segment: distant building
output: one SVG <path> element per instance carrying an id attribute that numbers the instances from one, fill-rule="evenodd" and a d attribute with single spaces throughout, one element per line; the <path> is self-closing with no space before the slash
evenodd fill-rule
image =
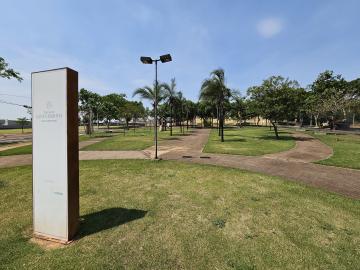
<path id="1" fill-rule="evenodd" d="M 16 121 L 17 120 L 0 119 L 0 129 L 17 129 L 21 128 L 21 124 L 20 126 Z M 31 123 L 30 121 L 23 127 L 26 128 L 31 128 Z"/>

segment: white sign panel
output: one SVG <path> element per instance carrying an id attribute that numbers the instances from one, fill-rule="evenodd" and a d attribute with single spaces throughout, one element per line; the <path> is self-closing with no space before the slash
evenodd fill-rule
<path id="1" fill-rule="evenodd" d="M 33 124 L 33 217 L 34 231 L 35 235 L 56 239 L 63 241 L 68 241 L 70 233 L 69 228 L 69 171 L 68 149 L 69 133 L 68 112 L 69 99 L 68 68 L 32 73 L 32 102 Z M 76 84 L 77 82 L 77 72 L 76 74 Z"/>

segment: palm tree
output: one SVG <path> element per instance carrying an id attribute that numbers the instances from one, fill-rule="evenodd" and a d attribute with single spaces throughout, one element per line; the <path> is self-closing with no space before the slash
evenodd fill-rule
<path id="1" fill-rule="evenodd" d="M 163 83 L 161 86 L 163 90 L 164 88 L 164 99 L 166 99 L 168 104 L 170 108 L 170 136 L 172 136 L 172 132 L 173 116 L 173 109 L 177 93 L 176 84 L 175 78 L 172 78 L 171 81 L 170 85 L 166 83 Z"/>
<path id="2" fill-rule="evenodd" d="M 215 70 L 210 73 L 210 78 L 205 80 L 202 84 L 200 92 L 200 100 L 205 101 L 212 103 L 216 105 L 218 111 L 219 125 L 221 138 L 221 142 L 224 142 L 224 125 L 225 113 L 224 108 L 225 102 L 229 100 L 231 93 L 230 89 L 226 86 L 224 70 L 220 68 Z"/>
<path id="3" fill-rule="evenodd" d="M 141 99 L 145 99 L 150 101 L 152 105 L 153 109 L 155 109 L 155 106 L 160 103 L 161 99 L 162 101 L 164 97 L 164 92 L 162 84 L 158 84 L 157 89 L 156 88 L 156 83 L 154 83 L 153 87 L 147 86 L 145 86 L 141 88 L 136 89 L 133 93 L 133 97 L 136 96 L 140 96 Z M 155 101 L 155 94 L 156 92 L 157 99 L 156 103 Z M 157 121 L 157 119 L 154 120 Z"/>
<path id="4" fill-rule="evenodd" d="M 180 132 L 184 133 L 184 129 L 182 124 L 184 116 L 184 108 L 186 100 L 184 97 L 182 92 L 180 91 L 176 94 L 175 98 L 175 102 L 177 105 L 178 112 L 179 118 L 180 128 Z"/>

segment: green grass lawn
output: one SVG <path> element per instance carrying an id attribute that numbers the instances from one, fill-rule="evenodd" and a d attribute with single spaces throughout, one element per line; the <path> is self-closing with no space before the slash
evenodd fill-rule
<path id="1" fill-rule="evenodd" d="M 32 145 L 29 145 L 25 146 L 21 146 L 14 148 L 2 151 L 0 151 L 0 157 L 3 156 L 17 155 L 32 154 Z M 98 132 L 91 135 L 92 136 L 86 135 L 80 135 L 79 138 L 79 142 L 86 141 L 91 139 L 98 138 L 109 137 L 109 138 L 113 136 L 113 134 L 111 134 L 103 132 Z"/>
<path id="2" fill-rule="evenodd" d="M 0 129 L 0 134 L 22 134 L 22 129 Z M 31 133 L 32 131 L 32 129 L 30 128 L 24 128 L 24 133 Z"/>
<path id="3" fill-rule="evenodd" d="M 227 128 L 224 132 L 224 138 L 225 142 L 221 142 L 216 129 L 212 130 L 208 141 L 204 149 L 204 152 L 212 153 L 235 154 L 253 156 L 261 155 L 289 150 L 295 146 L 295 141 L 289 133 L 284 131 L 279 131 L 280 139 L 276 141 L 275 135 L 273 130 L 270 131 L 269 128 L 263 127 L 245 127 L 241 128 Z"/>
<path id="4" fill-rule="evenodd" d="M 115 136 L 110 139 L 99 142 L 95 144 L 90 145 L 82 149 L 83 150 L 109 151 L 112 150 L 143 150 L 154 145 L 154 132 L 152 128 L 140 128 L 135 131 L 131 130 L 127 131 L 126 134 L 127 135 L 121 134 Z M 169 130 L 165 131 L 159 132 L 158 131 L 159 141 L 163 140 L 170 139 L 170 131 Z M 173 136 L 178 136 L 182 135 L 179 127 L 173 127 Z M 185 133 L 187 132 L 185 127 Z"/>
<path id="5" fill-rule="evenodd" d="M 32 218 L 32 187 L 30 166 L 0 169 L 0 268 L 7 269 L 286 269 L 357 269 L 360 263 L 360 201 L 351 199 L 277 178 L 230 168 L 165 161 L 158 162 L 137 160 L 133 161 L 126 160 L 116 161 L 81 161 L 80 166 L 80 201 L 81 223 L 78 238 L 74 243 L 59 249 L 45 250 L 30 242 Z"/>
<path id="6" fill-rule="evenodd" d="M 7 149 L 9 150 L 0 151 L 0 157 L 3 156 L 17 155 L 30 154 L 32 153 L 32 145 L 28 145 L 24 146 L 20 146 L 15 148 Z"/>
<path id="7" fill-rule="evenodd" d="M 333 148 L 333 154 L 330 158 L 325 160 L 319 161 L 316 163 L 328 165 L 351 168 L 356 169 L 360 169 L 360 135 L 342 134 L 336 134 L 318 135 L 311 131 L 307 132 L 307 133 L 315 137 L 324 143 Z"/>

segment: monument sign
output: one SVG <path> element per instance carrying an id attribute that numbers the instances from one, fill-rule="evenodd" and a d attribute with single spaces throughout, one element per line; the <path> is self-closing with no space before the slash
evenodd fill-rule
<path id="1" fill-rule="evenodd" d="M 65 243 L 70 241 L 74 236 L 77 230 L 79 217 L 79 169 L 78 146 L 78 72 L 68 68 L 57 69 L 37 72 L 32 73 L 32 114 L 33 120 L 32 124 L 33 144 L 33 226 L 35 236 Z"/>

